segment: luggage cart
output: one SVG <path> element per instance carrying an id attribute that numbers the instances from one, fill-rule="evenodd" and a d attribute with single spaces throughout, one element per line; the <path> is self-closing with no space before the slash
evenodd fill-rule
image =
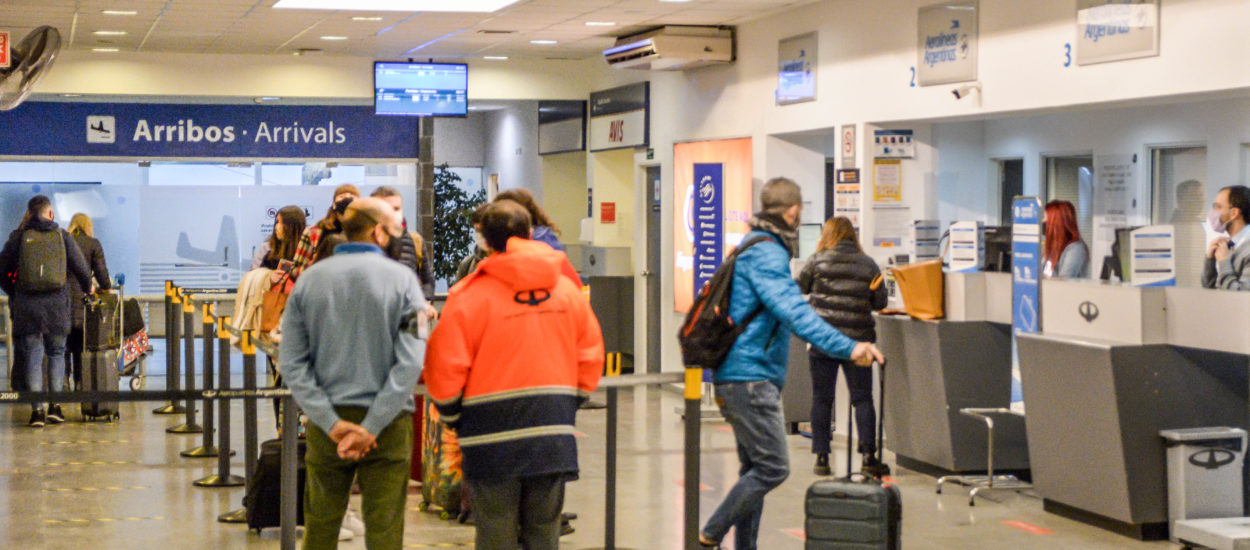
<path id="1" fill-rule="evenodd" d="M 121 376 L 130 377 L 129 386 L 131 390 L 143 390 L 146 385 L 146 362 L 147 356 L 153 349 L 147 334 L 146 323 L 142 322 L 142 308 L 135 308 L 139 313 L 140 326 L 136 329 L 131 331 L 126 330 L 127 324 L 126 319 L 127 301 L 124 296 L 124 277 L 119 275 L 118 289 L 120 306 L 119 325 L 121 347 L 119 371 Z"/>

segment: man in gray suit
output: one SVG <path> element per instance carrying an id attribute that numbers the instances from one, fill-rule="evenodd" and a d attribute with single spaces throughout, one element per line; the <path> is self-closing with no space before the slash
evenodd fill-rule
<path id="1" fill-rule="evenodd" d="M 1210 221 L 1215 231 L 1226 230 L 1231 238 L 1222 237 L 1212 242 L 1208 248 L 1201 282 L 1205 288 L 1215 288 L 1229 290 L 1250 290 L 1250 270 L 1246 269 L 1250 261 L 1250 230 L 1247 230 L 1250 219 L 1250 188 L 1239 185 L 1222 188 L 1213 204 L 1213 211 Z"/>

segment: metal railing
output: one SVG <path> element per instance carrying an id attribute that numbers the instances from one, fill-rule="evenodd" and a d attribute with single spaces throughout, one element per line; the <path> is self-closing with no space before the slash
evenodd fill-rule
<path id="1" fill-rule="evenodd" d="M 298 411 L 289 389 L 257 386 L 256 357 L 258 350 L 277 360 L 276 345 L 258 341 L 254 330 L 239 331 L 230 325 L 230 318 L 216 315 L 214 303 L 224 300 L 219 294 L 202 300 L 167 281 L 166 295 L 159 300 L 165 304 L 167 385 L 165 390 L 42 392 L 0 392 L 0 404 L 51 402 L 68 403 L 101 402 L 168 402 L 154 410 L 156 414 L 185 415 L 183 423 L 166 431 L 172 434 L 202 433 L 201 445 L 179 453 L 183 458 L 217 458 L 217 472 L 192 483 L 199 488 L 236 487 L 248 482 L 255 471 L 259 447 L 256 400 L 275 398 L 282 400 L 280 522 L 282 550 L 296 549 L 297 490 L 296 486 Z M 605 376 L 596 390 L 607 394 L 604 542 L 605 550 L 616 549 L 617 450 L 619 389 L 685 383 L 684 446 L 684 549 L 698 550 L 699 495 L 702 369 L 686 369 L 685 373 L 671 373 L 621 376 L 621 353 L 609 353 L 605 362 Z M 230 473 L 231 437 L 231 417 L 227 401 L 244 399 L 243 423 L 245 478 Z M 198 300 L 203 346 L 203 388 L 195 389 L 195 326 Z M 243 388 L 230 388 L 232 337 L 237 339 L 243 358 Z M 246 510 L 236 510 L 217 517 L 222 522 L 239 523 L 246 522 Z M 197 424 L 195 403 L 203 403 L 204 425 Z M 155 304 L 154 297 L 144 297 L 140 300 Z M 424 387 L 418 386 L 415 393 L 425 395 Z M 218 440 L 215 447 L 211 441 L 215 431 Z"/>

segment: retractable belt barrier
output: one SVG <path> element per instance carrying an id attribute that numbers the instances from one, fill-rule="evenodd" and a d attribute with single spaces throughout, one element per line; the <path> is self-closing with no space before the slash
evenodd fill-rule
<path id="1" fill-rule="evenodd" d="M 185 424 L 166 430 L 171 433 L 203 433 L 201 446 L 179 453 L 185 458 L 218 458 L 218 472 L 193 482 L 198 487 L 238 487 L 249 481 L 255 470 L 258 450 L 257 399 L 278 399 L 282 400 L 280 520 L 282 550 L 296 549 L 297 488 L 296 463 L 298 412 L 289 388 L 257 387 L 256 356 L 258 349 L 277 361 L 277 345 L 258 341 L 253 330 L 240 331 L 230 326 L 230 317 L 217 317 L 211 303 L 220 301 L 218 294 L 201 305 L 204 378 L 203 389 L 194 389 L 195 297 L 167 280 L 165 297 L 167 381 L 166 390 L 41 392 L 0 392 L 0 405 L 47 402 L 70 403 L 95 402 L 168 402 L 152 412 L 159 414 L 185 414 Z M 605 359 L 605 374 L 597 390 L 607 394 L 604 550 L 616 550 L 617 449 L 619 388 L 657 386 L 684 382 L 685 415 L 684 545 L 684 550 L 700 549 L 698 540 L 702 369 L 686 369 L 684 373 L 669 373 L 621 376 L 621 353 L 608 353 Z M 231 426 L 229 400 L 244 400 L 244 448 L 246 479 L 229 472 Z M 230 389 L 231 337 L 238 338 L 243 357 L 243 389 Z M 246 512 L 242 508 L 217 517 L 220 522 L 246 523 Z M 182 387 L 181 363 L 177 347 L 180 342 L 184 347 L 186 388 Z M 195 424 L 195 402 L 203 402 L 204 426 Z M 419 385 L 414 392 L 424 396 L 425 388 Z M 217 446 L 211 445 L 214 431 L 217 435 Z M 216 387 L 213 380 L 214 370 L 217 374 Z M 211 347 L 215 338 L 217 353 Z"/>

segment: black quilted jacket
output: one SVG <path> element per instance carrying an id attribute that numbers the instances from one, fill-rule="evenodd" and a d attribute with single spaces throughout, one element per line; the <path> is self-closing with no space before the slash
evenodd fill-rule
<path id="1" fill-rule="evenodd" d="M 874 291 L 869 287 L 880 271 L 874 260 L 858 250 L 852 241 L 842 241 L 831 250 L 818 251 L 811 256 L 802 271 L 798 282 L 801 292 L 808 296 L 808 301 L 821 317 L 854 341 L 876 342 L 875 323 L 871 312 L 885 308 L 888 297 L 884 284 Z"/>

